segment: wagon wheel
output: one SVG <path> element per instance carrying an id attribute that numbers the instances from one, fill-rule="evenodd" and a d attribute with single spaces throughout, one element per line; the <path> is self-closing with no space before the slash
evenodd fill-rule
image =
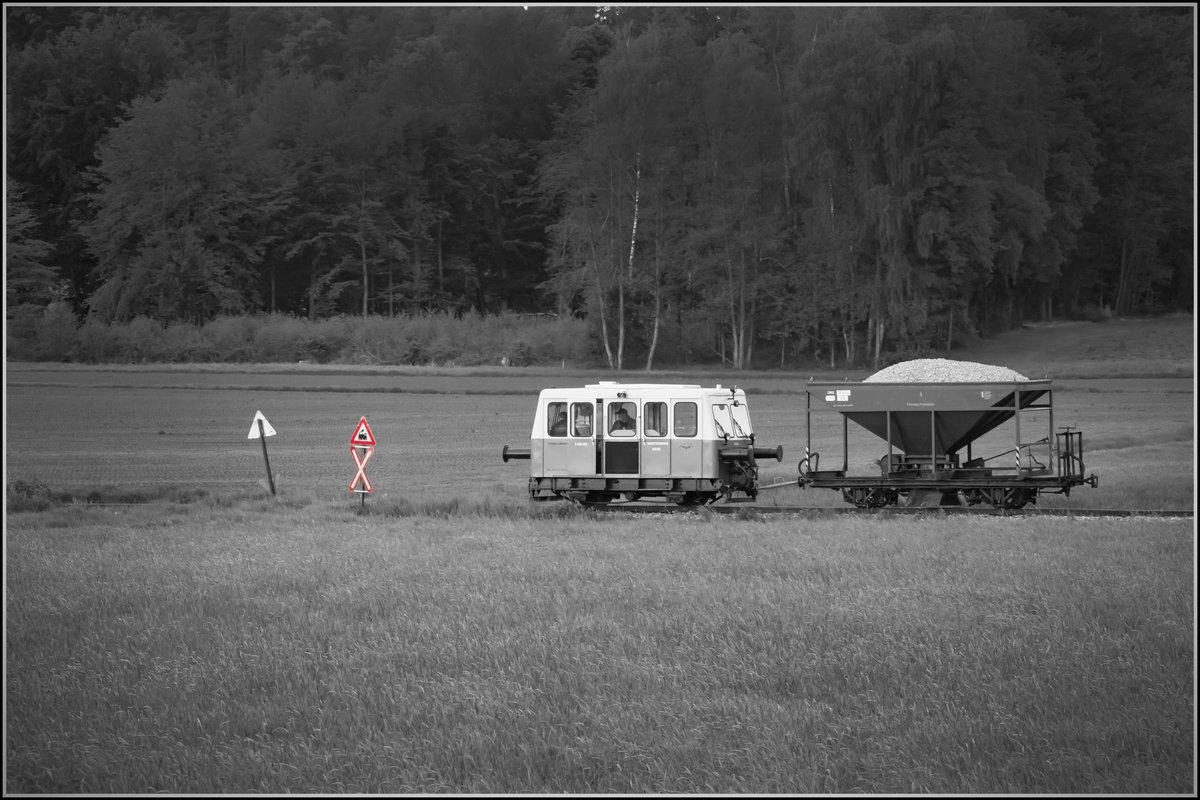
<path id="1" fill-rule="evenodd" d="M 883 490 L 875 488 L 861 488 L 861 487 L 843 491 L 844 499 L 858 508 L 878 508 L 888 505 L 890 499 Z"/>
<path id="2" fill-rule="evenodd" d="M 709 493 L 692 491 L 685 493 L 683 497 L 677 503 L 678 506 L 685 508 L 692 508 L 707 505 L 714 501 L 715 495 Z"/>
<path id="3" fill-rule="evenodd" d="M 589 492 L 582 498 L 578 498 L 577 501 L 582 507 L 603 506 L 609 504 L 612 499 L 612 496 L 598 492 Z"/>
<path id="4" fill-rule="evenodd" d="M 1027 490 L 1020 488 L 998 488 L 991 491 L 990 503 L 997 509 L 1009 509 L 1013 510 L 1022 508 L 1028 502 L 1029 498 Z"/>
<path id="5" fill-rule="evenodd" d="M 985 491 L 978 489 L 968 489 L 963 492 L 967 505 L 977 505 L 981 503 L 989 501 L 989 497 Z"/>

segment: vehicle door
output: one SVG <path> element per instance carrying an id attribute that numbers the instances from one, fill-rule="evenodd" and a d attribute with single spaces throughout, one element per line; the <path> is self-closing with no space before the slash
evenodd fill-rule
<path id="1" fill-rule="evenodd" d="M 595 405 L 590 402 L 571 402 L 569 412 L 570 427 L 567 466 L 570 475 L 581 476 L 595 475 L 597 471 L 596 444 Z"/>
<path id="2" fill-rule="evenodd" d="M 543 474 L 549 476 L 564 476 L 570 474 L 572 441 L 568 434 L 569 428 L 568 402 L 564 399 L 558 399 L 547 402 L 545 418 L 545 429 L 543 433 Z"/>
<path id="3" fill-rule="evenodd" d="M 701 477 L 703 473 L 702 440 L 699 434 L 699 404 L 693 400 L 671 400 L 671 421 L 672 425 L 670 441 L 671 465 L 674 477 Z"/>
<path id="4" fill-rule="evenodd" d="M 672 450 L 669 436 L 668 413 L 669 403 L 662 401 L 648 401 L 643 404 L 642 416 L 641 459 L 641 475 L 652 477 L 665 477 L 671 475 L 671 460 Z"/>
<path id="5" fill-rule="evenodd" d="M 631 400 L 617 400 L 605 404 L 604 473 L 610 475 L 635 475 L 639 473 L 639 452 L 640 448 L 639 435 L 640 421 L 638 417 L 638 404 Z"/>

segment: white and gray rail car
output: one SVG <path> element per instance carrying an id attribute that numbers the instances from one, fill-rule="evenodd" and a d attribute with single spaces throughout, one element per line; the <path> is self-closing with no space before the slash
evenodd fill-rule
<path id="1" fill-rule="evenodd" d="M 583 504 L 603 504 L 616 500 L 660 499 L 689 506 L 758 496 L 758 458 L 782 459 L 782 448 L 757 447 L 744 391 L 735 387 L 603 382 L 575 388 L 551 388 L 540 391 L 528 447 L 503 447 L 502 460 L 528 459 L 530 463 L 529 495 L 532 500 L 566 499 Z"/>

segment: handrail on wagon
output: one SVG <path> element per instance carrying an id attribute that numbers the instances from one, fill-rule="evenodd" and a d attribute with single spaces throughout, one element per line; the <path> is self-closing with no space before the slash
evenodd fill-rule
<path id="1" fill-rule="evenodd" d="M 976 459 L 967 463 L 964 468 L 971 469 L 982 468 L 990 462 L 1014 454 L 1020 456 L 1011 470 L 1023 472 L 1040 472 L 1050 470 L 1049 466 L 1038 459 L 1032 448 L 1038 445 L 1047 445 L 1049 453 L 1049 442 L 1047 437 L 1035 442 L 1022 443 L 1015 447 L 985 458 Z M 1008 467 L 986 467 L 990 469 L 1011 469 Z"/>

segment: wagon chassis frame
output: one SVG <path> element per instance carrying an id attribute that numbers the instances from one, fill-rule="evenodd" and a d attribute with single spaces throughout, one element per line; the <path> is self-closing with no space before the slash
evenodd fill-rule
<path id="1" fill-rule="evenodd" d="M 935 505 L 966 505 L 989 504 L 997 508 L 1015 509 L 1036 501 L 1037 496 L 1044 493 L 1069 495 L 1071 488 L 1081 483 L 1054 477 L 996 477 L 932 476 L 912 478 L 891 478 L 849 477 L 835 473 L 817 472 L 800 477 L 800 485 L 815 488 L 840 489 L 846 501 L 861 508 L 879 508 L 891 505 L 906 507 L 929 505 L 934 495 L 940 495 Z M 1097 486 L 1097 478 L 1093 475 L 1082 483 Z"/>

